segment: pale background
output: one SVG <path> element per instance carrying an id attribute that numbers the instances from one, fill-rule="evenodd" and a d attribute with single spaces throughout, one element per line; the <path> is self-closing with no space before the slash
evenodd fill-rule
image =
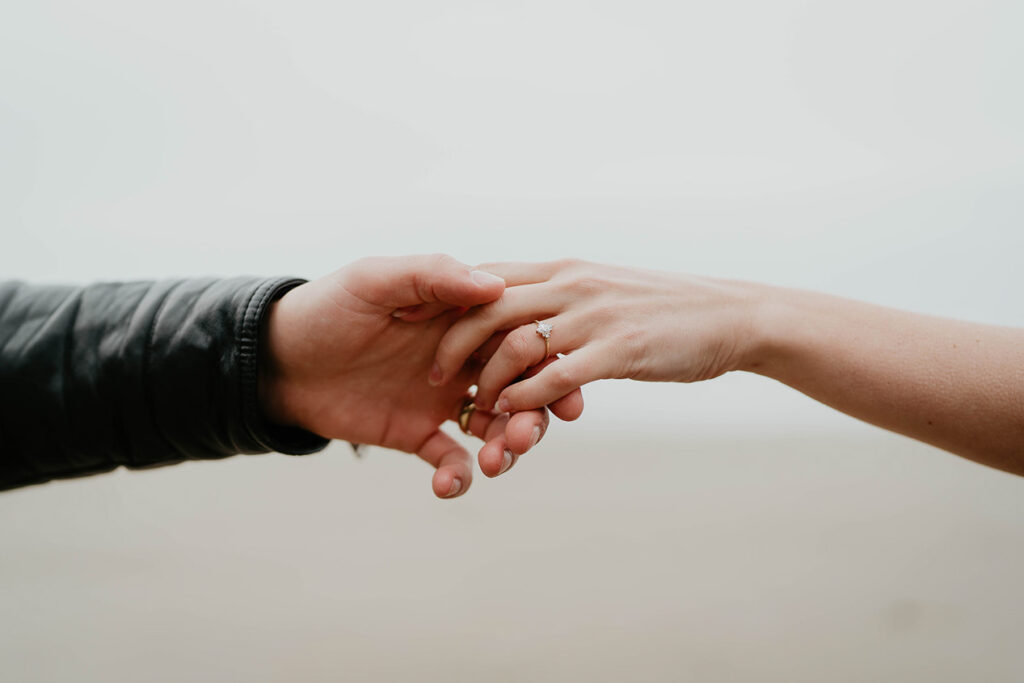
<path id="1" fill-rule="evenodd" d="M 243 273 L 316 276 L 363 255 L 446 251 L 467 262 L 570 256 L 806 287 L 935 314 L 1023 326 L 1024 178 L 1024 2 L 562 2 L 6 2 L 0 5 L 0 276 L 50 282 Z M 667 680 L 727 681 L 1021 680 L 1024 481 L 857 423 L 769 380 L 731 375 L 696 387 L 604 384 L 589 387 L 587 415 L 576 425 L 555 424 L 542 447 L 501 480 L 483 480 L 456 503 L 433 500 L 425 465 L 382 450 L 355 462 L 342 446 L 303 460 L 270 455 L 58 483 L 0 495 L 0 681 Z"/>

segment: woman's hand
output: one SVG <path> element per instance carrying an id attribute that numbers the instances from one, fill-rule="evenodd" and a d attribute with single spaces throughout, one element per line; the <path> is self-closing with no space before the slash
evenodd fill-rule
<path id="1" fill-rule="evenodd" d="M 553 404 L 588 382 L 605 378 L 628 378 L 637 380 L 690 382 L 712 378 L 742 366 L 753 351 L 752 320 L 757 307 L 757 288 L 741 283 L 616 267 L 571 260 L 540 264 L 505 263 L 484 265 L 479 268 L 503 277 L 508 286 L 500 300 L 474 308 L 448 330 L 439 345 L 431 380 L 441 386 L 460 377 L 461 369 L 472 354 L 487 361 L 478 381 L 477 404 L 481 409 L 517 412 Z M 551 325 L 549 354 L 537 329 L 537 319 Z M 531 378 L 517 381 L 526 371 L 548 360 L 548 364 Z"/>
<path id="2" fill-rule="evenodd" d="M 487 410 L 496 403 L 499 411 L 527 410 L 548 404 L 587 382 L 602 378 L 692 382 L 740 369 L 771 377 L 851 416 L 997 468 L 1024 476 L 1024 330 L 923 316 L 816 293 L 758 285 L 603 266 L 573 261 L 539 265 L 497 264 L 483 267 L 503 277 L 510 286 L 499 300 L 480 307 L 455 324 L 440 342 L 434 379 L 457 378 L 461 364 L 478 346 L 477 356 L 489 359 L 479 378 L 478 404 Z M 536 333 L 535 319 L 551 323 L 550 354 L 565 353 L 532 377 L 518 381 L 525 370 L 545 360 L 544 340 Z"/>
<path id="3" fill-rule="evenodd" d="M 280 424 L 297 426 L 326 437 L 414 452 L 436 468 L 432 488 L 438 497 L 454 497 L 468 490 L 472 471 L 469 454 L 456 440 L 438 428 L 445 420 L 455 420 L 480 368 L 469 366 L 454 372 L 443 388 L 428 385 L 428 371 L 440 339 L 465 308 L 497 300 L 505 286 L 500 277 L 468 267 L 447 256 L 362 259 L 330 275 L 293 289 L 272 306 L 263 337 L 261 393 L 266 416 Z M 469 423 L 471 433 L 487 441 L 479 454 L 481 469 L 491 477 L 504 471 L 542 436 L 548 421 L 545 409 L 512 416 L 476 411 Z M 567 410 L 582 410 L 582 398 L 578 395 L 564 404 Z"/>

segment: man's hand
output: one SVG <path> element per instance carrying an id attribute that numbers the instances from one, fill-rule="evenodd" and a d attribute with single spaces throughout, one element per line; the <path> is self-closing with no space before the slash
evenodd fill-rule
<path id="1" fill-rule="evenodd" d="M 430 386 L 428 376 L 439 340 L 466 308 L 498 300 L 505 288 L 502 278 L 472 269 L 448 256 L 433 256 L 362 259 L 318 280 L 297 287 L 274 304 L 267 319 L 261 357 L 261 400 L 267 417 L 278 424 L 298 426 L 325 437 L 383 446 L 416 454 L 436 468 L 432 490 L 441 498 L 455 497 L 469 488 L 472 472 L 468 451 L 438 427 L 446 420 L 455 419 L 480 368 L 470 364 L 442 387 Z M 542 409 L 506 416 L 477 410 L 470 422 L 470 432 L 486 441 L 479 455 L 482 470 L 491 477 L 504 472 L 540 439 L 548 424 L 547 412 Z M 581 411 L 582 396 L 558 405 L 557 413 Z"/>

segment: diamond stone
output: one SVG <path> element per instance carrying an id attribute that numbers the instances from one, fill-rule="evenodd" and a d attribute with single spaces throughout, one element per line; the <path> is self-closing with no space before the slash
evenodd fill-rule
<path id="1" fill-rule="evenodd" d="M 538 320 L 537 325 L 536 332 L 544 338 L 548 339 L 554 327 L 550 324 L 545 322 L 539 322 Z"/>

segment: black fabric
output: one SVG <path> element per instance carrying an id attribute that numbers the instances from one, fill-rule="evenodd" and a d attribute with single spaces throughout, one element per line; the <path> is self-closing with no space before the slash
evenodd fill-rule
<path id="1" fill-rule="evenodd" d="M 38 286 L 15 282 L 0 283 L 0 490 L 123 467 L 141 468 L 195 459 L 221 458 L 235 454 L 275 451 L 302 455 L 323 449 L 328 441 L 308 432 L 269 425 L 260 414 L 257 396 L 259 329 L 270 303 L 303 280 L 239 278 L 97 284 L 84 287 Z"/>

